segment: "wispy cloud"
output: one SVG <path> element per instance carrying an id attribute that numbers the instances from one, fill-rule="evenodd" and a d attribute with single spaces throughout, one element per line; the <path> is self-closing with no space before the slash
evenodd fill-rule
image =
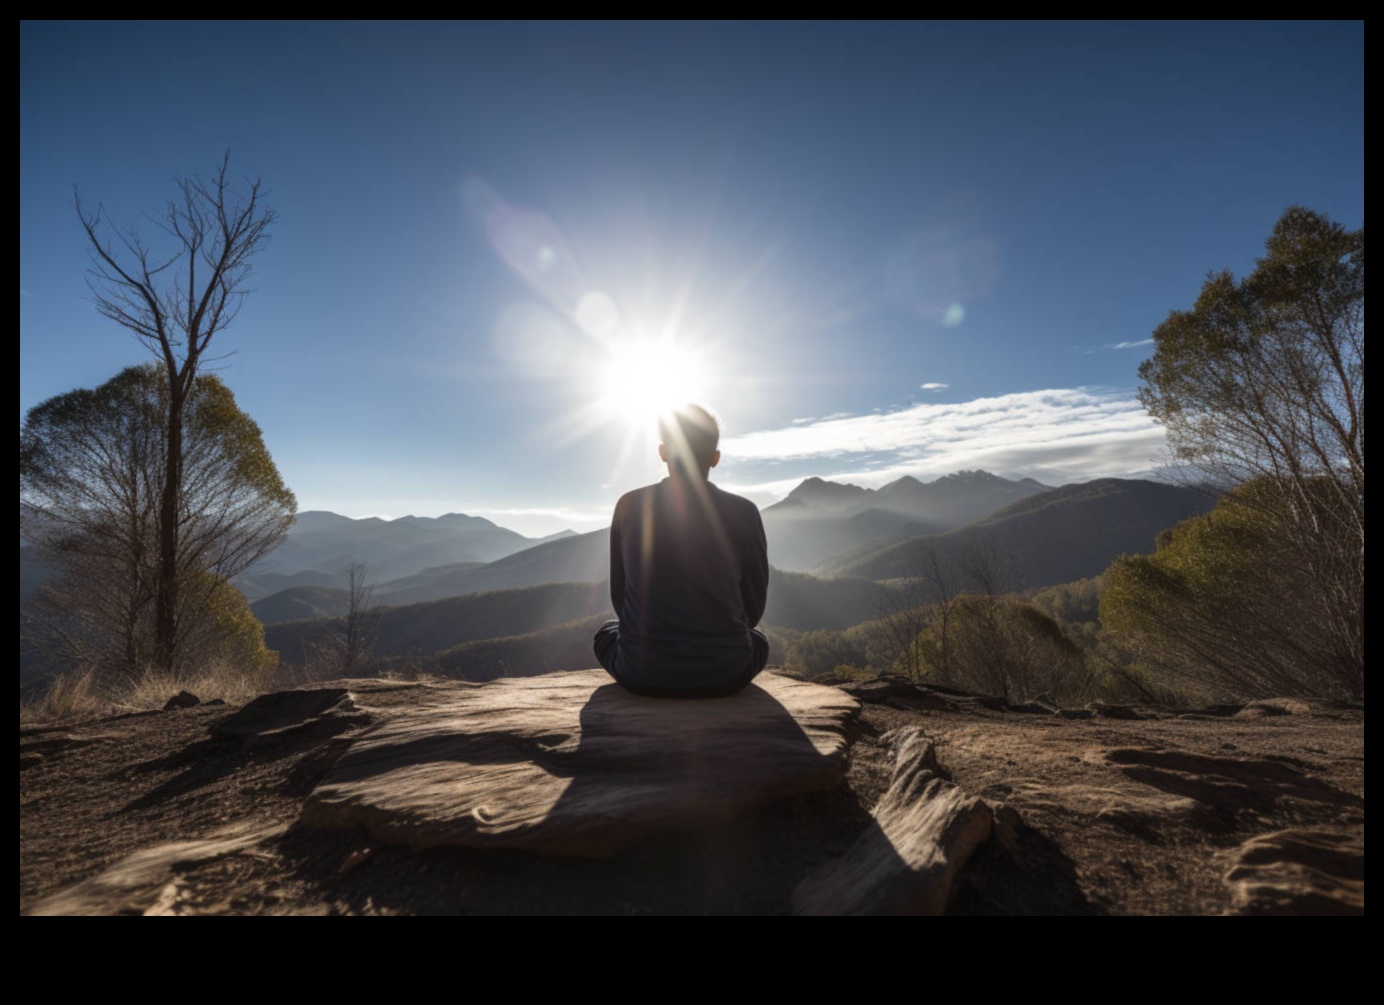
<path id="1" fill-rule="evenodd" d="M 932 391 L 938 391 L 949 388 L 949 383 L 933 382 L 926 382 L 919 386 L 921 390 Z"/>
<path id="2" fill-rule="evenodd" d="M 1104 345 L 1108 349 L 1126 349 L 1146 346 L 1154 344 L 1155 340 L 1152 337 L 1147 339 L 1132 341 L 1125 341 Z"/>
<path id="3" fill-rule="evenodd" d="M 896 411 L 845 418 L 826 418 L 807 424 L 756 432 L 728 439 L 722 447 L 727 466 L 739 489 L 762 497 L 787 491 L 808 473 L 868 485 L 880 485 L 907 474 L 927 478 L 976 467 L 1011 476 L 1030 476 L 1054 485 L 1104 476 L 1127 476 L 1146 473 L 1164 452 L 1164 434 L 1137 401 L 1128 395 L 1088 387 L 1027 392 L 949 404 L 918 403 Z M 784 479 L 784 464 L 804 474 Z"/>

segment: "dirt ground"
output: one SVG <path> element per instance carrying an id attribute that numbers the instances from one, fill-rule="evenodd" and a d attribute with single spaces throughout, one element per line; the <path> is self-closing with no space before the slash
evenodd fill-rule
<path id="1" fill-rule="evenodd" d="M 20 911 L 26 913 L 282 914 L 785 914 L 794 888 L 809 872 L 843 853 L 870 822 L 869 810 L 888 785 L 894 757 L 885 735 L 900 727 L 919 727 L 934 741 L 943 772 L 970 793 L 1017 812 L 1005 835 L 982 846 L 965 870 L 950 912 L 956 914 L 1363 913 L 1364 710 L 1295 702 L 1198 710 L 1136 708 L 1073 719 L 989 708 L 977 701 L 912 711 L 906 701 L 863 706 L 846 784 L 692 832 L 665 835 L 605 861 L 547 858 L 529 853 L 438 849 L 422 852 L 374 844 L 361 832 L 318 832 L 293 826 L 303 800 L 357 733 L 395 704 L 418 700 L 413 687 L 355 680 L 347 683 L 370 713 L 251 745 L 208 733 L 235 708 L 214 705 L 20 729 Z"/>

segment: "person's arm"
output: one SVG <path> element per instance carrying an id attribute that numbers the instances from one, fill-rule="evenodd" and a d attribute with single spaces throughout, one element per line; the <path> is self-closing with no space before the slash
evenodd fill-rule
<path id="1" fill-rule="evenodd" d="M 622 618 L 622 609 L 625 585 L 625 578 L 623 562 L 622 540 L 620 531 L 621 521 L 621 504 L 617 503 L 612 520 L 609 537 L 610 551 L 610 566 L 609 579 L 611 604 L 617 618 Z"/>
<path id="2" fill-rule="evenodd" d="M 758 508 L 751 505 L 749 511 L 745 551 L 742 562 L 741 596 L 750 627 L 756 627 L 763 616 L 767 599 L 769 571 L 766 534 Z"/>

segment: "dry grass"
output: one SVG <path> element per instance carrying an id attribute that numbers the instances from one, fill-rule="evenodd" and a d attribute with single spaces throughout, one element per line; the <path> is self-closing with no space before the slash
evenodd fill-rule
<path id="1" fill-rule="evenodd" d="M 230 704 L 241 703 L 264 691 L 267 681 L 264 674 L 247 672 L 224 662 L 211 662 L 181 673 L 149 669 L 136 678 L 104 679 L 92 668 L 79 668 L 55 675 L 47 688 L 20 705 L 20 724 L 85 719 L 123 712 L 163 708 L 168 699 L 183 690 L 189 691 L 204 702 L 220 698 Z"/>
<path id="2" fill-rule="evenodd" d="M 72 720 L 77 721 L 125 712 L 163 708 L 170 697 L 186 689 L 204 702 L 220 699 L 229 704 L 241 704 L 264 692 L 309 687 L 322 681 L 340 679 L 340 671 L 333 667 L 305 667 L 283 663 L 271 674 L 247 672 L 228 662 L 214 661 L 177 674 L 150 668 L 137 678 L 109 679 L 90 668 L 79 668 L 53 675 L 47 687 L 20 700 L 20 724 L 34 725 Z M 437 683 L 456 679 L 419 660 L 395 667 L 374 666 L 356 675 L 422 683 Z"/>

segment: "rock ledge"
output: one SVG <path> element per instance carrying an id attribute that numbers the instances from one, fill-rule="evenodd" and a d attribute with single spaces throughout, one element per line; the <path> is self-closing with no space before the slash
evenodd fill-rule
<path id="1" fill-rule="evenodd" d="M 733 698 L 698 700 L 649 699 L 624 692 L 601 670 L 589 670 L 493 681 L 481 686 L 438 693 L 436 700 L 388 710 L 377 726 L 355 741 L 308 798 L 300 822 L 316 828 L 364 827 L 375 840 L 419 848 L 447 845 L 481 848 L 522 848 L 553 854 L 604 857 L 631 846 L 654 832 L 700 826 L 754 805 L 832 787 L 845 775 L 849 725 L 859 711 L 858 701 L 840 690 L 767 674 Z"/>

